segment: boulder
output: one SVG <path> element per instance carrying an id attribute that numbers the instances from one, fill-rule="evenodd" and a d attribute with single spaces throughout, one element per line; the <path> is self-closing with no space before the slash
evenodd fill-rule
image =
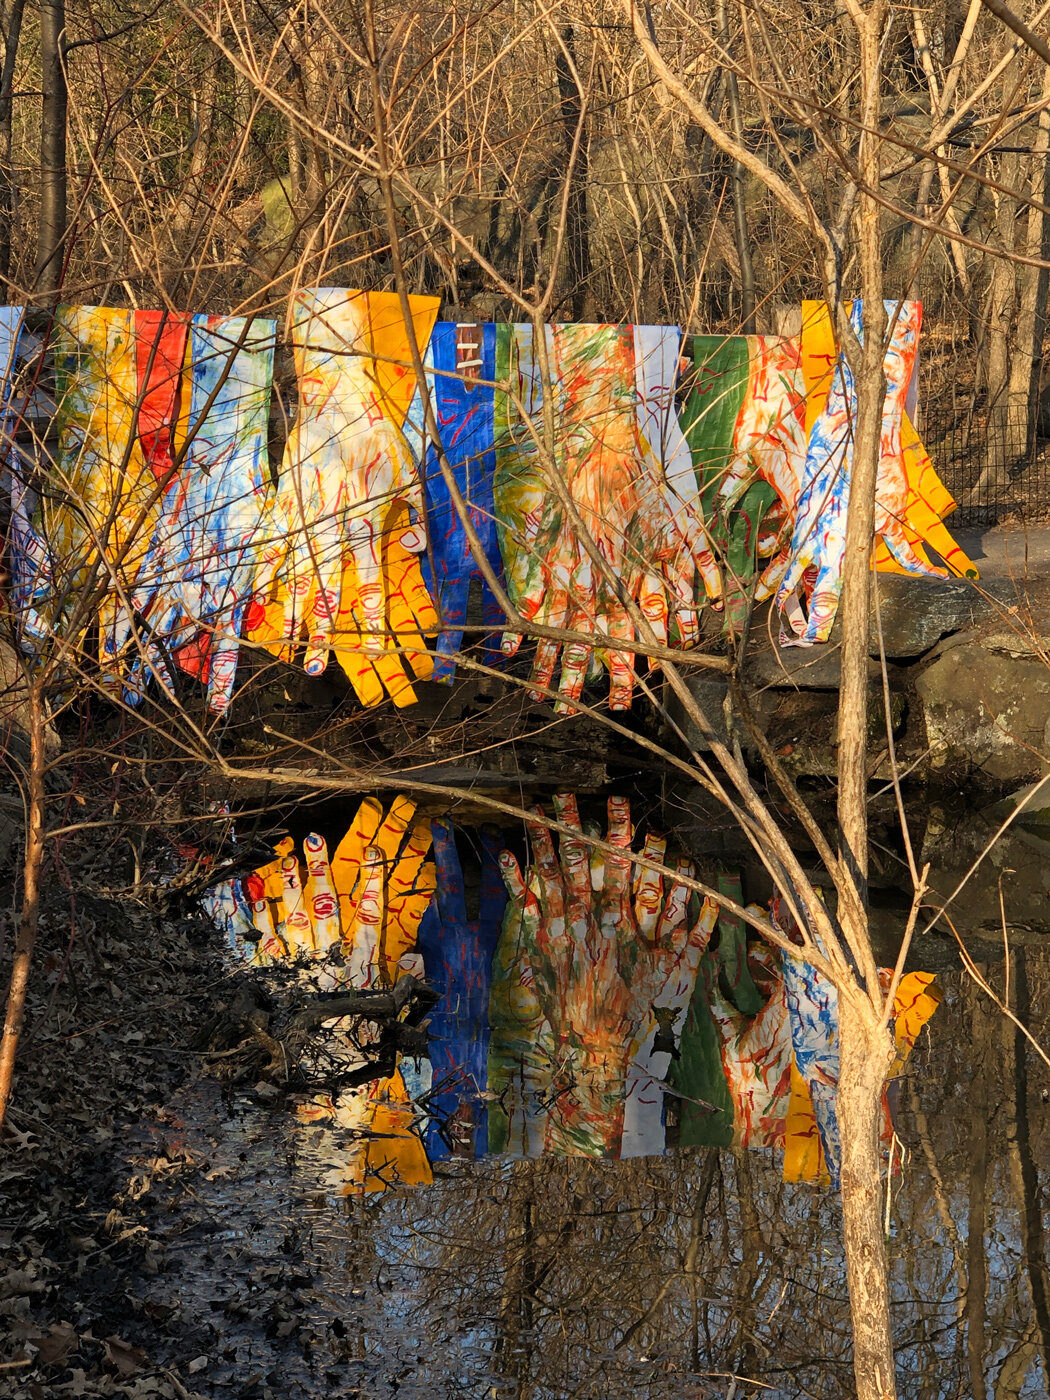
<path id="1" fill-rule="evenodd" d="M 942 648 L 916 681 L 916 691 L 923 710 L 932 772 L 951 770 L 955 776 L 979 775 L 998 785 L 1020 782 L 1043 775 L 1050 763 L 1050 669 L 1035 653 L 1009 652 L 989 643 L 998 637 L 981 637 L 975 633 Z"/>
<path id="2" fill-rule="evenodd" d="M 982 582 L 979 593 L 968 580 L 931 578 L 907 575 L 879 574 L 878 581 L 880 612 L 885 653 L 888 660 L 910 660 L 924 655 L 946 637 L 994 622 L 1017 598 L 1011 581 L 999 579 Z M 780 619 L 763 609 L 755 615 L 747 657 L 747 678 L 751 685 L 811 689 L 838 689 L 840 673 L 841 618 L 837 618 L 827 643 L 806 647 L 779 645 Z M 873 661 L 868 676 L 878 679 L 879 634 L 873 615 L 868 644 Z"/>
<path id="3" fill-rule="evenodd" d="M 903 659 L 921 656 L 945 636 L 970 629 L 995 615 L 997 602 L 1006 605 L 1016 601 L 1015 590 L 1009 580 L 994 579 L 982 582 L 980 593 L 969 580 L 932 578 L 907 575 L 879 574 L 878 579 L 879 603 L 886 656 L 891 659 Z M 873 616 L 869 639 L 872 654 L 878 656 L 878 631 Z M 837 624 L 831 640 L 838 640 Z"/>
<path id="4" fill-rule="evenodd" d="M 782 647 L 770 644 L 769 639 L 763 636 L 761 644 L 749 649 L 747 660 L 746 677 L 748 686 L 821 690 L 838 690 L 840 679 L 841 646 L 836 643 L 806 647 Z M 868 666 L 869 679 L 876 679 L 881 676 L 881 668 L 877 660 L 871 659 Z"/>

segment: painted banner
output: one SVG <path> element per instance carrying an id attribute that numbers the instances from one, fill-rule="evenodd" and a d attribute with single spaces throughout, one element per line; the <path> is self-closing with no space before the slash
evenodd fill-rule
<path id="1" fill-rule="evenodd" d="M 248 638 L 288 659 L 305 643 L 304 666 L 307 674 L 322 674 L 332 650 L 363 704 L 378 704 L 387 691 L 397 705 L 415 701 L 409 677 L 428 678 L 434 666 L 423 636 L 435 629 L 436 615 L 420 571 L 418 555 L 426 548 L 423 489 L 417 465 L 402 430 L 412 385 L 406 370 L 410 333 L 424 349 L 437 314 L 437 298 L 411 298 L 414 325 L 406 328 L 396 294 L 312 287 L 294 298 L 293 330 L 300 408 L 288 439 L 266 547 L 255 576 L 255 605 L 248 623 Z"/>
<path id="2" fill-rule="evenodd" d="M 455 479 L 485 559 L 499 583 L 503 583 L 503 565 L 497 533 L 494 487 L 496 460 L 495 435 L 495 390 L 497 339 L 508 327 L 440 322 L 435 325 L 427 351 L 428 387 L 445 460 Z M 493 628 L 484 660 L 493 665 L 500 655 L 495 639 L 502 630 L 506 618 L 472 553 L 467 534 L 442 471 L 437 449 L 427 432 L 418 394 L 409 410 L 409 440 L 419 460 L 424 461 L 428 544 L 423 560 L 423 575 L 437 608 L 442 629 L 437 638 L 433 679 L 448 682 L 454 678 L 457 655 L 462 648 L 471 582 L 480 586 L 483 622 Z"/>
<path id="3" fill-rule="evenodd" d="M 242 625 L 250 599 L 257 555 L 264 538 L 272 490 L 265 452 L 277 325 L 270 320 L 198 315 L 190 325 L 188 404 L 184 446 L 174 446 L 180 422 L 174 399 L 165 398 L 163 381 L 145 388 L 154 395 L 149 427 L 153 464 L 161 463 L 171 451 L 170 479 L 134 598 L 134 611 L 145 618 L 148 641 L 129 666 L 124 696 L 133 703 L 141 699 L 149 675 L 172 695 L 176 687 L 169 660 L 205 685 L 211 711 L 225 713 L 232 698 Z M 127 646 L 133 626 L 125 614 L 123 629 L 105 649 L 115 659 Z"/>

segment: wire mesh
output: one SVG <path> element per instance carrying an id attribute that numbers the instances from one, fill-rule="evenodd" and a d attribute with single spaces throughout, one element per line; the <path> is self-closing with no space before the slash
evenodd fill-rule
<path id="1" fill-rule="evenodd" d="M 935 468 L 959 507 L 951 518 L 956 525 L 991 525 L 1007 517 L 1020 517 L 1031 521 L 1050 517 L 1050 420 L 1042 421 L 1022 407 L 1003 407 L 990 411 L 972 403 L 961 409 L 933 404 L 920 418 L 920 432 Z"/>

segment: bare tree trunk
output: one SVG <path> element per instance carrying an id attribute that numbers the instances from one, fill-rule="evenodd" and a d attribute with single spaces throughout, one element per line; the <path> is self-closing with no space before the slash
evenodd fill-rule
<path id="1" fill-rule="evenodd" d="M 0 1128 L 3 1123 L 13 1090 L 15 1061 L 23 1026 L 30 971 L 38 931 L 40 879 L 44 852 L 45 790 L 44 786 L 46 719 L 42 681 L 35 677 L 27 687 L 26 708 L 30 733 L 30 760 L 26 783 L 27 791 L 26 824 L 23 863 L 23 883 L 20 918 L 13 951 L 12 971 L 7 993 L 5 1020 L 0 1049 Z"/>
<path id="2" fill-rule="evenodd" d="M 836 1102 L 842 1147 L 841 1190 L 844 1247 L 852 1323 L 854 1369 L 858 1400 L 893 1400 L 896 1394 L 889 1283 L 889 1268 L 882 1218 L 881 1162 L 879 1140 L 882 1112 L 881 1097 L 892 1057 L 888 1034 L 873 1026 L 864 1012 L 845 998 L 840 998 L 840 1078 Z"/>
<path id="3" fill-rule="evenodd" d="M 840 1078 L 837 1098 L 842 1144 L 841 1192 L 845 1254 L 853 1333 L 854 1369 L 858 1400 L 896 1400 L 888 1267 L 881 1213 L 881 1175 L 878 1139 L 884 1078 L 891 1062 L 890 1036 L 879 1024 L 880 993 L 867 922 L 868 831 L 867 822 L 868 639 L 875 502 L 885 384 L 883 367 L 886 315 L 883 299 L 880 212 L 876 200 L 862 189 L 857 198 L 856 229 L 864 315 L 863 344 L 854 348 L 857 411 L 843 572 L 841 681 L 838 717 L 838 809 L 841 864 L 852 885 L 851 898 L 840 902 L 839 914 L 848 940 L 858 957 L 859 979 L 868 991 L 840 997 Z M 882 39 L 887 17 L 887 0 L 872 0 L 865 13 L 851 3 L 849 7 L 858 35 L 863 126 L 857 159 L 865 189 L 878 189 L 880 154 L 878 131 L 882 84 Z"/>
<path id="4" fill-rule="evenodd" d="M 12 224 L 14 213 L 14 175 L 12 161 L 12 131 L 14 74 L 24 15 L 25 0 L 14 0 L 9 17 L 5 39 L 3 68 L 0 72 L 0 280 L 6 281 L 10 277 Z"/>
<path id="5" fill-rule="evenodd" d="M 740 267 L 741 310 L 740 321 L 742 334 L 756 334 L 755 293 L 753 267 L 750 255 L 744 170 L 739 160 L 732 162 L 732 187 L 735 237 Z M 726 86 L 733 137 L 739 144 L 743 145 L 743 126 L 737 76 L 732 70 L 726 70 Z M 717 16 L 723 48 L 728 50 L 730 39 L 725 0 L 718 0 Z"/>
<path id="6" fill-rule="evenodd" d="M 995 253 L 1014 251 L 1016 207 L 1006 194 L 996 192 L 996 246 L 990 252 L 994 259 L 987 299 L 986 326 L 988 441 L 988 461 L 974 490 L 987 486 L 1000 488 L 1008 485 L 1010 464 L 1014 458 L 1016 443 L 1011 433 L 1010 397 L 1008 392 L 1012 343 L 1011 334 L 1016 298 L 1016 271 L 1013 262 Z M 1016 155 L 1008 155 L 1003 158 L 1002 183 L 1011 187 L 1017 178 L 1018 162 Z"/>
<path id="7" fill-rule="evenodd" d="M 579 321 L 586 318 L 591 301 L 590 289 L 591 259 L 589 232 L 587 187 L 589 172 L 589 155 L 586 134 L 581 134 L 574 168 L 568 177 L 571 181 L 566 210 L 566 266 L 570 291 L 567 301 L 570 320 Z M 566 157 L 570 158 L 582 114 L 581 94 L 573 71 L 577 66 L 573 28 L 569 25 L 562 30 L 555 60 L 560 99 Z"/>
<path id="8" fill-rule="evenodd" d="M 1013 341 L 1007 396 L 1011 459 L 1029 455 L 1033 449 L 1037 423 L 1039 383 L 1042 359 L 1042 344 L 1046 326 L 1048 279 L 1046 268 L 1029 265 L 1020 268 L 1017 320 Z M 1031 182 L 1033 204 L 1029 205 L 1023 251 L 1028 257 L 1045 260 L 1048 241 L 1047 221 L 1041 207 L 1050 191 L 1050 111 L 1040 111 L 1033 143 L 1034 167 Z M 1041 102 L 1050 102 L 1050 70 L 1049 66 L 1044 72 Z"/>
<path id="9" fill-rule="evenodd" d="M 216 50 L 210 53 L 193 99 L 195 116 L 194 129 L 194 140 L 190 164 L 172 224 L 173 244 L 176 254 L 185 257 L 185 241 L 204 202 L 205 192 L 204 181 L 212 146 L 219 75 L 220 53 Z M 220 10 L 217 33 L 221 39 L 221 11 Z"/>
<path id="10" fill-rule="evenodd" d="M 40 0 L 41 60 L 43 92 L 41 130 L 41 194 L 36 275 L 36 289 L 45 299 L 61 287 L 64 259 L 64 243 L 67 226 L 67 170 L 66 163 L 68 98 L 65 67 L 65 0 Z"/>

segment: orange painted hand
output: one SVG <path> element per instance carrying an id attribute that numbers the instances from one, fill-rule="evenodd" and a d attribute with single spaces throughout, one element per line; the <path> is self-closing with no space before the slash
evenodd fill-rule
<path id="1" fill-rule="evenodd" d="M 695 477 L 676 468 L 677 457 L 653 425 L 660 386 L 651 384 L 630 327 L 563 325 L 547 328 L 555 429 L 553 464 L 563 491 L 550 482 L 526 427 L 513 422 L 513 413 L 497 407 L 497 463 L 495 501 L 511 598 L 528 621 L 587 634 L 600 630 L 616 643 L 595 653 L 589 644 L 542 639 L 537 646 L 532 679 L 549 689 L 561 656 L 559 710 L 569 710 L 599 662 L 610 671 L 610 709 L 629 710 L 633 693 L 635 624 L 627 600 L 637 603 L 659 642 L 666 642 L 672 615 L 678 637 L 688 645 L 697 639 L 697 574 L 713 596 L 722 588 L 696 501 Z M 513 327 L 516 337 L 505 360 L 508 382 L 530 387 L 519 396 L 536 428 L 538 421 L 537 371 L 531 327 Z M 511 632 L 504 638 L 504 653 L 513 655 L 522 639 Z"/>
<path id="2" fill-rule="evenodd" d="M 416 804 L 399 796 L 386 814 L 377 799 L 365 799 L 331 860 L 323 837 L 313 833 L 304 839 L 304 863 L 299 862 L 290 838 L 279 844 L 275 860 L 248 877 L 246 895 L 261 942 L 271 956 L 314 959 L 332 965 L 332 979 L 356 989 L 392 986 L 413 954 L 418 927 L 435 891 L 434 864 L 427 860 L 432 837 L 429 822 L 413 822 Z"/>

